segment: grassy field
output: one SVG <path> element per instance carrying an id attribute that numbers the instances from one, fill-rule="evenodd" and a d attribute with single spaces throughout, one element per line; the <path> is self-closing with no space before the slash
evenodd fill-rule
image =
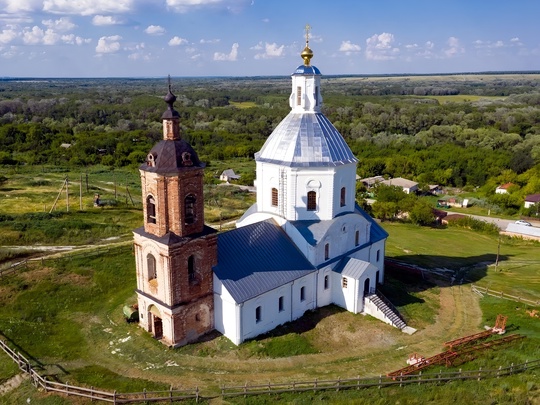
<path id="1" fill-rule="evenodd" d="M 0 279 L 0 334 L 16 349 L 32 360 L 42 373 L 55 380 L 110 390 L 131 391 L 200 387 L 212 393 L 218 392 L 220 385 L 240 385 L 246 383 L 292 381 L 383 374 L 404 366 L 404 360 L 411 351 L 433 356 L 442 350 L 442 342 L 482 330 L 484 325 L 492 325 L 498 313 L 508 314 L 511 330 L 526 335 L 527 339 L 502 351 L 493 350 L 478 355 L 475 360 L 459 367 L 496 367 L 540 358 L 540 318 L 532 318 L 526 313 L 529 307 L 509 301 L 487 298 L 480 299 L 470 291 L 469 281 L 531 299 L 540 299 L 540 244 L 503 237 L 489 236 L 458 228 L 439 229 L 392 223 L 382 224 L 390 235 L 387 244 L 387 257 L 428 268 L 447 268 L 465 277 L 465 284 L 452 286 L 439 278 L 419 279 L 406 274 L 388 274 L 384 289 L 417 333 L 410 336 L 369 317 L 352 314 L 332 305 L 307 314 L 297 322 L 280 327 L 268 334 L 238 346 L 216 332 L 203 341 L 174 350 L 166 348 L 137 326 L 123 321 L 122 306 L 135 302 L 134 260 L 129 242 L 131 230 L 142 224 L 140 209 L 124 205 L 101 208 L 86 207 L 83 211 L 26 213 L 41 206 L 36 196 L 30 196 L 15 213 L 2 198 L 0 229 L 0 244 L 95 244 L 109 237 L 125 235 L 125 243 L 104 254 L 69 255 L 30 264 L 14 274 Z M 319 402 L 370 403 L 424 403 L 451 403 L 456 397 L 478 404 L 470 393 L 471 383 L 441 386 L 310 394 L 233 400 L 225 403 Z M 206 187 L 205 216 L 218 222 L 237 217 L 254 201 L 254 196 L 233 186 L 210 185 Z M 538 386 L 533 375 L 521 375 L 500 381 L 483 383 L 474 389 L 494 403 L 520 403 L 525 398 L 540 398 Z M 38 177 L 14 173 L 0 191 L 19 198 L 29 187 L 35 187 L 49 199 L 54 196 L 54 188 L 46 183 L 61 182 L 65 173 L 52 173 Z M 4 396 L 0 402 L 8 404 L 32 403 L 43 404 L 88 403 L 36 392 L 28 381 Z M 0 351 L 0 385 L 19 372 L 4 353 Z M 110 173 L 94 171 L 90 177 L 98 190 L 105 190 Z M 7 260 L 29 252 L 0 251 L 0 258 Z M 9 243 L 14 232 L 19 232 L 18 243 Z M 494 266 L 499 250 L 499 265 Z"/>

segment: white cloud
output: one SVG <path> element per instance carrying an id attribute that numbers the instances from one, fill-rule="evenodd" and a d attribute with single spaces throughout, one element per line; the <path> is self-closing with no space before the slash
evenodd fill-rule
<path id="1" fill-rule="evenodd" d="M 189 43 L 188 42 L 186 39 L 176 36 L 175 36 L 169 40 L 168 45 L 171 46 L 179 46 L 185 44 Z"/>
<path id="2" fill-rule="evenodd" d="M 447 42 L 448 47 L 444 51 L 444 55 L 449 58 L 455 57 L 456 56 L 465 52 L 464 48 L 462 47 L 458 38 L 454 37 L 450 37 Z"/>
<path id="3" fill-rule="evenodd" d="M 96 26 L 116 25 L 120 25 L 125 24 L 125 20 L 121 18 L 115 16 L 95 15 L 92 19 L 92 24 Z"/>
<path id="4" fill-rule="evenodd" d="M 106 0 L 43 0 L 43 11 L 49 12 L 55 14 L 73 14 L 86 16 L 96 14 L 118 14 L 130 12 L 134 9 L 135 0 L 116 0 L 114 1 Z"/>
<path id="5" fill-rule="evenodd" d="M 266 18 L 262 19 L 262 22 L 267 23 L 271 22 L 270 21 L 270 19 L 269 18 Z"/>
<path id="6" fill-rule="evenodd" d="M 367 59 L 372 60 L 386 60 L 395 59 L 400 52 L 399 48 L 393 47 L 394 39 L 393 34 L 384 32 L 386 33 L 378 34 L 380 35 L 375 34 L 366 40 L 366 49 L 365 53 Z"/>
<path id="7" fill-rule="evenodd" d="M 520 41 L 518 37 L 514 37 L 509 40 L 512 42 L 518 42 Z"/>
<path id="8" fill-rule="evenodd" d="M 220 42 L 220 39 L 201 39 L 200 42 L 202 44 L 215 44 Z"/>
<path id="9" fill-rule="evenodd" d="M 263 48 L 262 42 L 251 49 L 258 50 L 264 50 L 264 52 L 256 54 L 254 58 L 257 59 L 267 59 L 278 58 L 283 55 L 283 51 L 285 47 L 284 45 L 279 46 L 275 43 L 265 43 Z"/>
<path id="10" fill-rule="evenodd" d="M 64 43 L 72 45 L 81 45 L 91 43 L 92 40 L 89 38 L 83 38 L 79 36 L 77 36 L 73 34 L 66 34 L 68 35 L 63 35 L 62 34 L 61 39 Z"/>
<path id="11" fill-rule="evenodd" d="M 14 39 L 18 37 L 18 33 L 14 30 L 14 27 L 8 26 L 7 29 L 0 31 L 0 43 L 5 44 L 7 44 L 14 40 Z"/>
<path id="12" fill-rule="evenodd" d="M 45 32 L 40 27 L 36 26 L 35 26 L 30 29 L 26 28 L 22 33 L 23 42 L 28 45 L 33 45 L 41 43 L 45 34 Z"/>
<path id="13" fill-rule="evenodd" d="M 0 2 L 2 4 L 4 12 L 11 13 L 30 12 L 35 10 L 39 10 L 42 4 L 42 0 L 4 0 Z"/>
<path id="14" fill-rule="evenodd" d="M 56 31 L 63 32 L 70 31 L 76 27 L 77 26 L 73 23 L 72 23 L 70 19 L 66 17 L 63 17 L 57 20 L 43 20 L 42 23 L 44 25 L 50 29 L 52 29 Z"/>
<path id="15" fill-rule="evenodd" d="M 101 54 L 106 53 L 115 53 L 119 51 L 121 47 L 119 41 L 123 38 L 118 35 L 114 35 L 116 36 L 101 37 L 98 41 L 96 48 L 96 52 Z"/>
<path id="16" fill-rule="evenodd" d="M 219 61 L 236 61 L 238 56 L 238 51 L 239 45 L 238 43 L 234 43 L 231 48 L 231 52 L 227 54 L 225 53 L 214 52 L 214 60 Z"/>
<path id="17" fill-rule="evenodd" d="M 144 32 L 150 35 L 163 35 L 166 31 L 163 27 L 159 26 L 151 25 L 144 30 Z"/>
<path id="18" fill-rule="evenodd" d="M 167 7 L 172 10 L 181 13 L 186 13 L 194 9 L 207 8 L 217 8 L 226 10 L 235 13 L 240 11 L 249 5 L 251 5 L 251 0 L 166 0 Z"/>
<path id="19" fill-rule="evenodd" d="M 10 46 L 10 47 L 5 50 L 5 51 L 2 49 L 3 52 L 0 55 L 2 57 L 6 59 L 9 59 L 15 57 L 18 53 L 18 48 L 15 46 Z"/>
<path id="20" fill-rule="evenodd" d="M 348 41 L 342 41 L 342 42 L 339 49 L 340 52 L 344 52 L 346 55 L 350 55 L 354 53 L 358 52 L 362 49 L 359 45 L 355 44 L 350 41 L 346 40 Z"/>

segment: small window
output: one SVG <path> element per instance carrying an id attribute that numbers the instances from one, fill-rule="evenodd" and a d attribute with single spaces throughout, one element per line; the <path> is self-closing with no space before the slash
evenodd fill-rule
<path id="1" fill-rule="evenodd" d="M 282 296 L 280 296 L 278 302 L 278 308 L 279 312 L 285 311 L 284 310 L 284 297 Z"/>
<path id="2" fill-rule="evenodd" d="M 191 284 L 195 283 L 196 279 L 195 264 L 194 256 L 189 256 L 188 259 L 188 280 Z"/>
<path id="3" fill-rule="evenodd" d="M 342 288 L 346 289 L 347 287 L 348 280 L 347 277 L 342 277 Z"/>
<path id="4" fill-rule="evenodd" d="M 317 199 L 315 191 L 309 191 L 307 194 L 307 210 L 314 211 L 316 210 L 316 199 Z"/>
<path id="5" fill-rule="evenodd" d="M 329 253 L 329 243 L 326 243 L 325 245 L 324 256 L 325 260 L 328 260 L 330 256 Z"/>
<path id="6" fill-rule="evenodd" d="M 297 88 L 297 105 L 301 105 L 302 88 L 299 85 Z"/>
<path id="7" fill-rule="evenodd" d="M 377 250 L 376 255 L 376 261 L 379 262 L 380 258 L 380 250 Z"/>
<path id="8" fill-rule="evenodd" d="M 275 207 L 279 206 L 278 205 L 278 191 L 276 188 L 272 188 L 271 191 L 271 205 Z"/>
<path id="9" fill-rule="evenodd" d="M 147 261 L 148 281 L 153 280 L 157 278 L 156 260 L 154 256 L 152 254 L 148 254 L 147 257 Z"/>
<path id="10" fill-rule="evenodd" d="M 342 207 L 344 207 L 346 204 L 346 189 L 347 188 L 343 187 L 341 188 L 340 205 Z"/>
<path id="11" fill-rule="evenodd" d="M 358 229 L 355 233 L 355 246 L 358 246 L 359 244 L 359 233 Z"/>
<path id="12" fill-rule="evenodd" d="M 151 196 L 148 196 L 146 200 L 147 206 L 147 222 L 155 224 L 156 222 L 156 212 L 155 201 L 154 197 L 150 195 Z"/>
<path id="13" fill-rule="evenodd" d="M 317 107 L 319 104 L 319 96 L 318 98 L 319 92 L 319 88 L 317 85 L 315 88 L 314 99 L 315 97 L 315 103 Z"/>
<path id="14" fill-rule="evenodd" d="M 301 287 L 300 290 L 300 301 L 305 301 L 305 287 Z"/>
<path id="15" fill-rule="evenodd" d="M 261 306 L 257 306 L 255 310 L 255 317 L 256 323 L 258 323 L 262 320 L 261 313 L 262 311 Z"/>
<path id="16" fill-rule="evenodd" d="M 190 194 L 185 197 L 184 201 L 185 215 L 185 224 L 190 225 L 188 224 L 193 224 L 195 221 L 195 207 L 196 199 L 194 195 Z"/>
<path id="17" fill-rule="evenodd" d="M 324 288 L 326 291 L 329 287 L 329 277 L 330 276 L 326 275 L 324 277 Z"/>

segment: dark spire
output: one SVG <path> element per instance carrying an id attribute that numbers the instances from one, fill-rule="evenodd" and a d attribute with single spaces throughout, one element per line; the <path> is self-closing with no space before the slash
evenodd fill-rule
<path id="1" fill-rule="evenodd" d="M 172 92 L 172 87 L 170 75 L 168 77 L 168 92 L 166 96 L 164 98 L 165 101 L 168 105 L 168 110 L 163 113 L 162 118 L 163 119 L 169 119 L 175 117 L 179 117 L 179 113 L 178 112 L 174 110 L 174 102 L 175 102 L 177 98 Z"/>

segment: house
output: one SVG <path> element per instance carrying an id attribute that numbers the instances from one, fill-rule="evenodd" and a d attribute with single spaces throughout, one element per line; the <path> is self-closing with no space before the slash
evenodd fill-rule
<path id="1" fill-rule="evenodd" d="M 390 186 L 397 186 L 402 188 L 404 192 L 408 194 L 413 193 L 418 191 L 418 183 L 410 180 L 399 177 L 400 178 L 395 178 L 387 180 L 382 181 L 381 184 L 384 184 Z"/>
<path id="2" fill-rule="evenodd" d="M 152 148 L 140 169 L 143 198 L 144 226 L 134 231 L 134 241 L 140 326 L 168 346 L 176 347 L 186 344 L 215 329 L 237 344 L 271 330 L 279 325 L 300 318 L 305 312 L 333 303 L 354 313 L 366 313 L 403 330 L 407 326 L 391 314 L 392 310 L 376 297 L 377 285 L 383 283 L 386 231 L 355 203 L 356 168 L 358 161 L 340 133 L 322 113 L 321 73 L 310 61 L 313 56 L 306 37 L 306 46 L 301 55 L 305 62 L 292 73 L 291 111 L 274 130 L 256 156 L 256 201 L 237 222 L 237 228 L 220 234 L 204 224 L 203 164 L 195 151 L 179 134 L 179 115 L 172 106 L 176 98 L 170 90 L 165 99 L 169 107 L 163 115 L 164 139 Z"/>
<path id="3" fill-rule="evenodd" d="M 359 181 L 363 183 L 365 187 L 369 189 L 378 183 L 379 183 L 385 180 L 383 176 L 374 176 L 367 178 L 359 179 L 359 177 L 357 177 L 357 181 Z"/>
<path id="4" fill-rule="evenodd" d="M 220 176 L 220 181 L 223 181 L 228 182 L 232 180 L 237 180 L 242 176 L 235 174 L 235 173 L 233 169 L 227 169 L 223 171 Z"/>
<path id="5" fill-rule="evenodd" d="M 495 191 L 496 194 L 507 194 L 510 187 L 514 185 L 513 183 L 505 183 L 505 184 L 498 186 Z"/>
<path id="6" fill-rule="evenodd" d="M 529 208 L 533 206 L 533 205 L 540 204 L 540 194 L 530 194 L 532 195 L 527 195 L 525 198 L 524 206 L 525 208 Z"/>

